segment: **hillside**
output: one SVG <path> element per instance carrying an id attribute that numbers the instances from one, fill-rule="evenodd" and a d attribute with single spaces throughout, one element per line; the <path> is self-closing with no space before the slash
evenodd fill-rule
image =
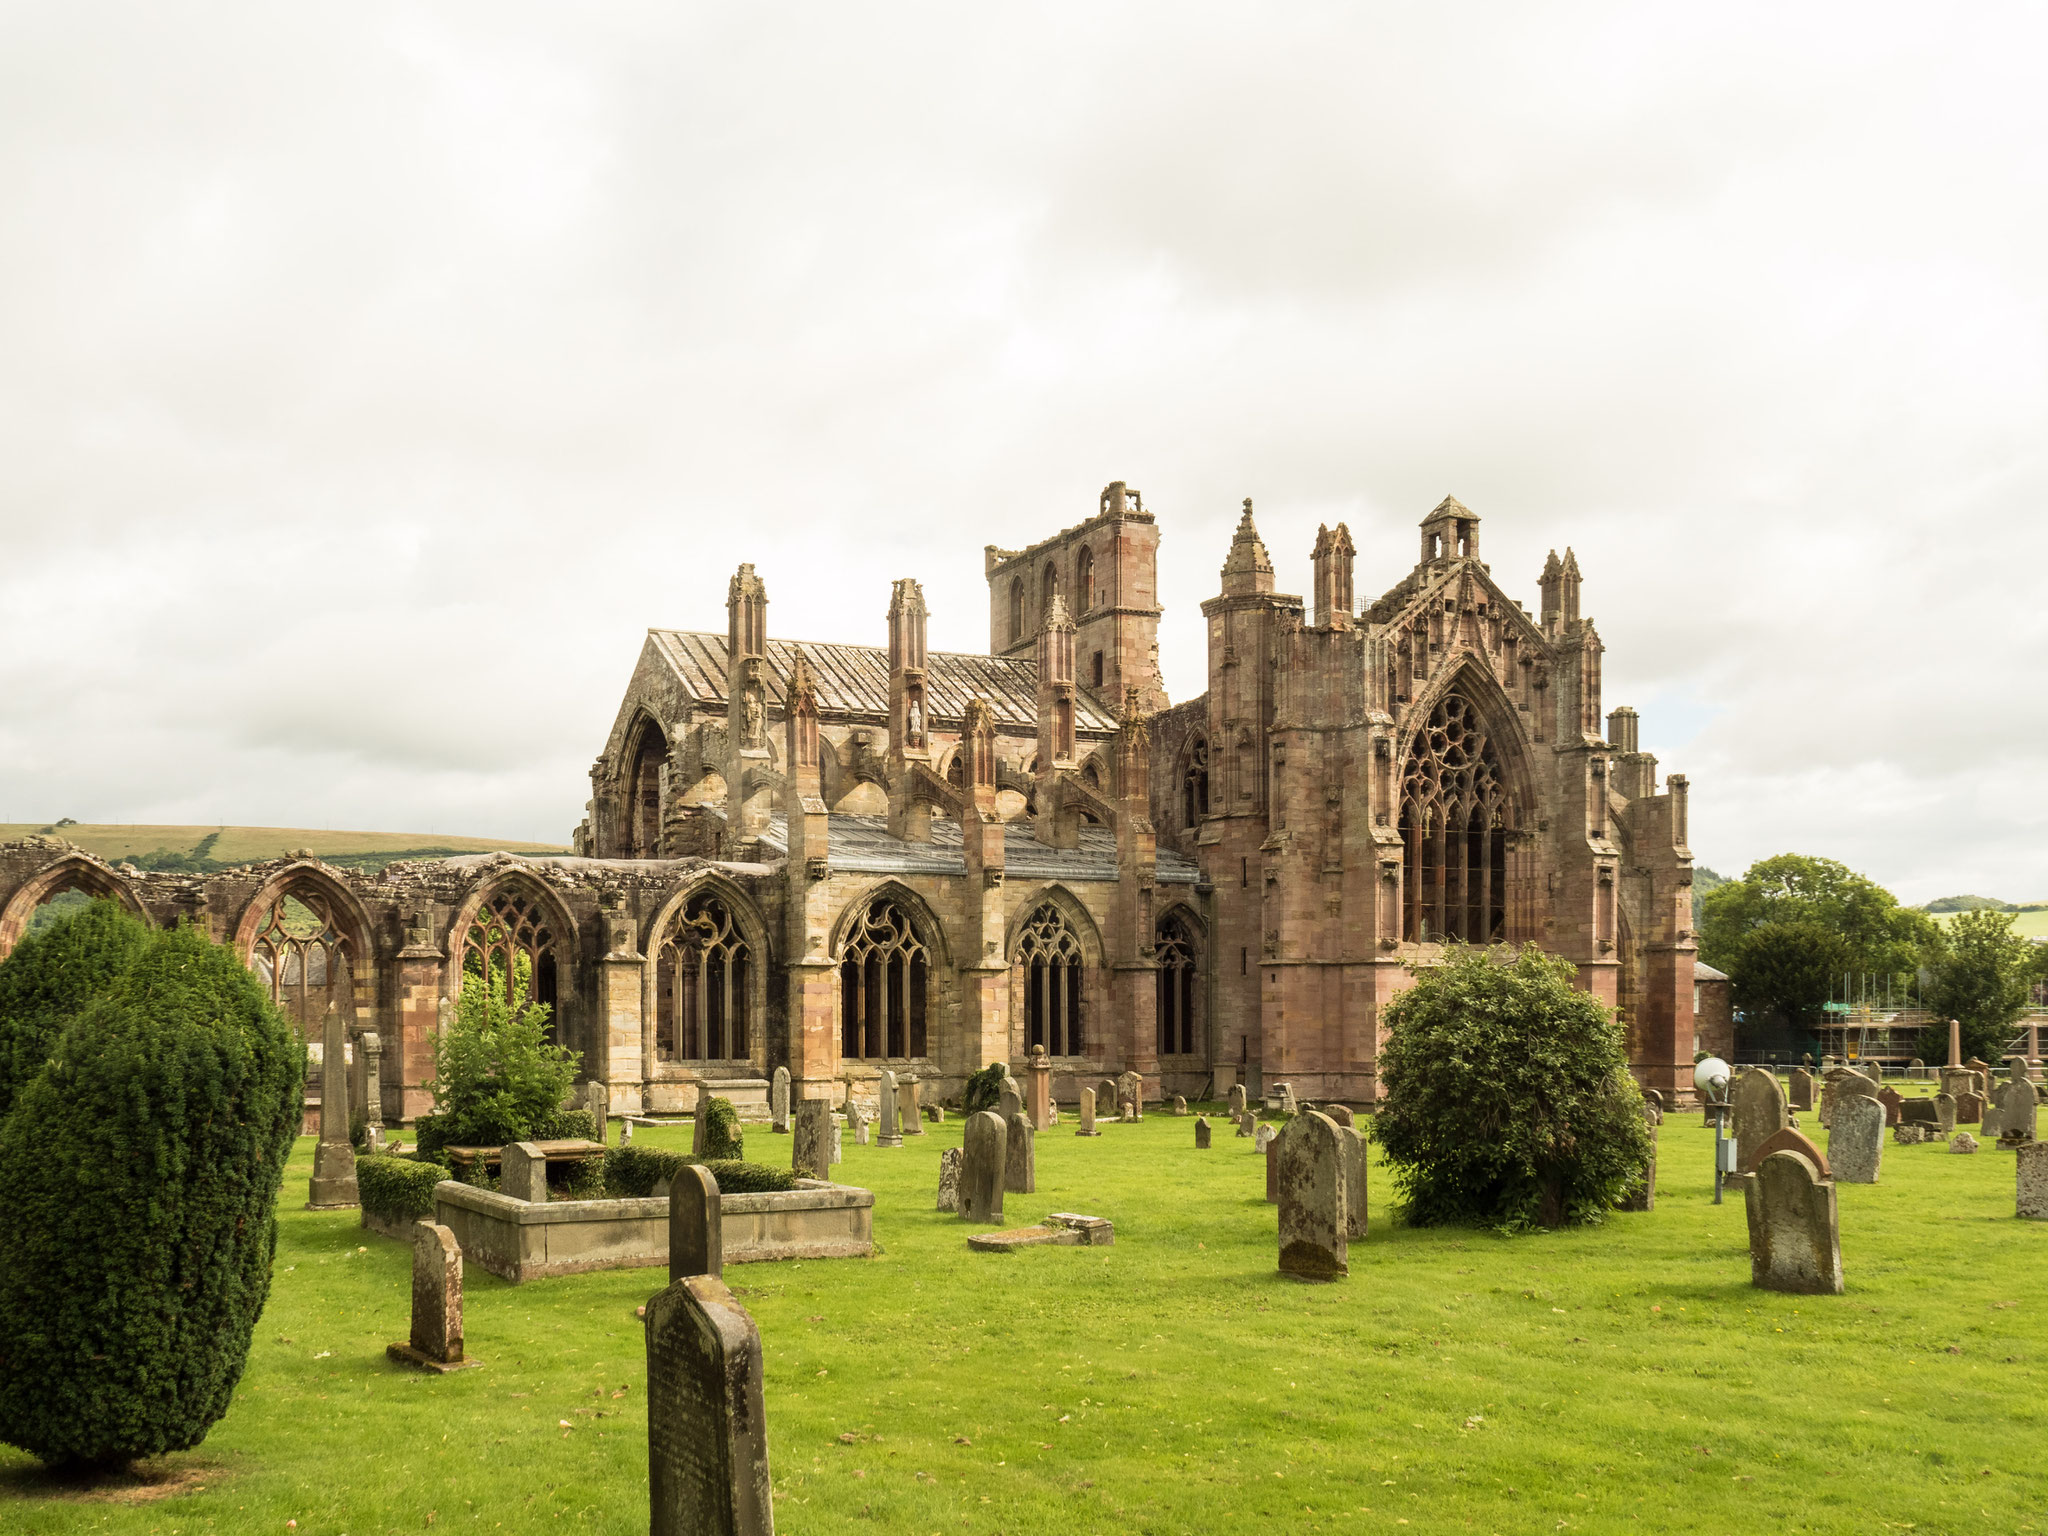
<path id="1" fill-rule="evenodd" d="M 280 857 L 303 847 L 326 861 L 347 867 L 375 869 L 402 859 L 503 850 L 526 853 L 563 853 L 566 846 L 432 833 L 395 833 L 263 827 L 72 823 L 68 824 L 0 824 L 0 842 L 41 834 L 60 837 L 109 862 L 132 861 L 143 867 L 202 872 Z"/>

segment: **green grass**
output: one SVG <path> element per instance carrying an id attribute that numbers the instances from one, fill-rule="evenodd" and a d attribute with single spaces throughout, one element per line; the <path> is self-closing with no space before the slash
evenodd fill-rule
<path id="1" fill-rule="evenodd" d="M 970 1255 L 962 1222 L 929 1210 L 940 1149 L 958 1143 L 958 1119 L 897 1150 L 848 1147 L 841 1177 L 877 1190 L 878 1259 L 735 1267 L 727 1276 L 762 1327 L 778 1530 L 790 1533 L 1339 1532 L 2027 1532 L 2048 1529 L 2042 1457 L 2048 1343 L 2039 1294 L 2048 1227 L 2013 1219 L 2013 1158 L 1886 1144 L 1883 1184 L 1839 1189 L 1847 1295 L 1791 1298 L 1750 1289 L 1742 1202 L 1710 1204 L 1709 1135 L 1694 1113 L 1664 1125 L 1659 1209 L 1588 1230 L 1516 1239 L 1394 1226 L 1382 1176 L 1371 1238 L 1352 1249 L 1350 1279 L 1320 1288 L 1280 1280 L 1260 1159 L 1225 1130 L 1198 1155 L 1189 1121 L 1159 1116 L 1082 1141 L 1066 1125 L 1038 1138 L 1039 1194 L 1009 1197 L 1011 1225 L 1070 1209 L 1112 1217 L 1116 1247 Z M 484 1368 L 430 1380 L 387 1364 L 382 1346 L 406 1333 L 409 1254 L 339 1215 L 301 1211 L 311 1144 L 302 1142 L 287 1185 L 277 1284 L 234 1409 L 196 1453 L 206 1486 L 145 1507 L 53 1502 L 24 1458 L 0 1451 L 0 1528 L 10 1532 L 279 1532 L 295 1518 L 299 1534 L 435 1530 L 644 1530 L 644 1354 L 634 1309 L 660 1283 L 657 1271 L 625 1271 L 510 1286 L 470 1270 L 467 1341 Z M 786 1159 L 788 1142 L 748 1128 L 755 1158 Z"/>
<path id="2" fill-rule="evenodd" d="M 107 861 L 135 858 L 160 850 L 190 851 L 211 834 L 219 833 L 209 850 L 210 858 L 224 864 L 247 863 L 281 857 L 293 849 L 308 848 L 321 857 L 387 855 L 425 849 L 465 852 L 509 851 L 545 853 L 567 852 L 566 845 L 522 842 L 431 833 L 386 833 L 288 828 L 190 826 L 180 825 L 75 824 L 58 828 L 49 824 L 0 824 L 0 843 L 40 834 L 61 837 Z"/>
<path id="3" fill-rule="evenodd" d="M 2013 920 L 2012 929 L 2015 934 L 2031 938 L 2048 938 L 2048 907 L 2039 910 L 2022 911 L 2011 914 Z M 1947 924 L 1960 914 L 1954 913 L 1935 913 L 1930 915 L 1937 924 Z"/>

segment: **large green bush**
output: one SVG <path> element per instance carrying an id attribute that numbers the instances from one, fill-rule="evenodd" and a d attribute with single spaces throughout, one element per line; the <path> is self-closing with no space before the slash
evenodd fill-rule
<path id="1" fill-rule="evenodd" d="M 431 1218 L 434 1208 L 433 1192 L 437 1184 L 448 1177 L 448 1170 L 436 1163 L 393 1154 L 369 1154 L 357 1156 L 355 1164 L 361 1208 L 374 1215 L 391 1220 L 413 1221 Z"/>
<path id="2" fill-rule="evenodd" d="M 510 1003 L 499 979 L 474 977 L 463 987 L 448 1028 L 436 1044 L 436 1077 L 429 1085 L 436 1109 L 415 1124 L 419 1152 L 432 1158 L 448 1145 L 496 1146 L 545 1137 L 563 1114 L 559 1107 L 574 1079 L 580 1056 L 547 1039 L 548 1006 L 535 1002 Z"/>
<path id="3" fill-rule="evenodd" d="M 271 1281 L 278 1189 L 300 1117 L 304 1052 L 288 1023 L 231 949 L 184 928 L 149 934 L 107 992 L 63 1026 L 42 1069 L 20 1089 L 0 1136 L 0 1438 L 56 1465 L 108 1466 L 198 1444 L 228 1407 Z"/>
<path id="4" fill-rule="evenodd" d="M 1415 984 L 1387 1005 L 1388 1041 L 1379 1063 L 1385 1095 L 1373 1129 L 1404 1196 L 1407 1220 L 1416 1225 L 1471 1224 L 1511 1230 L 1600 1220 L 1638 1179 L 1650 1152 L 1641 1092 L 1628 1073 L 1622 1030 L 1606 1007 L 1574 985 L 1574 966 L 1528 946 L 1510 961 L 1480 950 L 1454 949 L 1443 964 L 1417 970 Z"/>
<path id="5" fill-rule="evenodd" d="M 91 903 L 24 937 L 0 967 L 0 1119 L 5 1119 L 19 1090 L 41 1070 L 60 1029 L 87 1003 L 104 992 L 131 961 L 150 931 L 116 902 L 104 899 Z"/>

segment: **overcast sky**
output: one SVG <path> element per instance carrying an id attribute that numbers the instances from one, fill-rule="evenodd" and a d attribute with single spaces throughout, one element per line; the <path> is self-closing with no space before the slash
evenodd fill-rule
<path id="1" fill-rule="evenodd" d="M 771 634 L 880 643 L 890 578 L 923 580 L 935 649 L 987 648 L 983 543 L 1023 544 L 1088 516 L 1109 479 L 1138 485 L 1162 525 L 1163 663 L 1175 699 L 1205 686 L 1201 621 L 1242 497 L 1252 496 L 1284 590 L 1304 591 L 1317 522 L 1349 521 L 1364 600 L 1413 563 L 1418 520 L 1447 492 L 1478 511 L 1493 572 L 1532 609 L 1544 551 L 1573 545 L 1606 646 L 1606 703 L 1641 709 L 1643 745 L 1694 782 L 1693 849 L 1723 874 L 1787 849 L 1842 858 L 1916 901 L 1955 891 L 2048 899 L 2044 308 L 2048 110 L 2039 6 L 1249 5 L 263 5 L 6 5 L 0 49 L 0 820 L 213 821 L 566 839 L 646 627 L 723 628 L 726 576 L 750 559 L 768 583 Z"/>

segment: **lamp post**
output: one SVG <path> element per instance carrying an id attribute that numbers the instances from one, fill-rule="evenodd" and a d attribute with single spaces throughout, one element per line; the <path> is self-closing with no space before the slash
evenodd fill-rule
<path id="1" fill-rule="evenodd" d="M 1730 1067 L 1718 1057 L 1708 1056 L 1695 1065 L 1695 1085 L 1708 1112 L 1712 1115 L 1715 1133 L 1713 1204 L 1723 1204 L 1723 1189 L 1725 1174 L 1734 1171 L 1736 1146 L 1726 1136 L 1729 1101 Z"/>

